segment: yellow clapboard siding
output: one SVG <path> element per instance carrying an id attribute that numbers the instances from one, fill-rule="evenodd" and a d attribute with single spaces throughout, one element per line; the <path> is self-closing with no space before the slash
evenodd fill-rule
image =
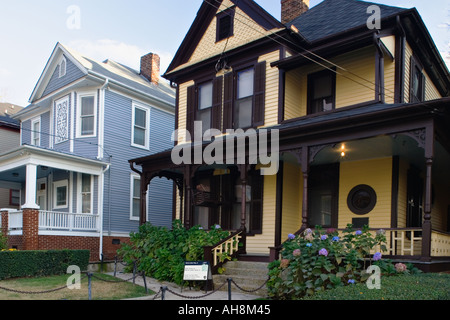
<path id="1" fill-rule="evenodd" d="M 391 57 L 386 56 L 384 60 L 384 80 L 385 98 L 385 102 L 389 104 L 393 104 L 395 100 L 394 98 L 395 96 L 395 61 L 390 58 Z"/>
<path id="2" fill-rule="evenodd" d="M 269 247 L 274 246 L 275 234 L 275 222 L 276 200 L 276 175 L 264 176 L 263 208 L 263 233 L 259 235 L 251 236 L 247 237 L 247 253 L 252 254 L 269 254 Z"/>
<path id="3" fill-rule="evenodd" d="M 398 210 L 397 227 L 401 228 L 405 228 L 406 226 L 407 199 L 407 173 L 409 168 L 409 164 L 404 160 L 400 159 L 399 163 L 398 198 L 398 202 L 397 206 Z"/>
<path id="4" fill-rule="evenodd" d="M 178 123 L 178 130 L 179 128 L 178 137 L 178 144 L 186 142 L 185 132 L 186 128 L 187 104 L 187 88 L 193 85 L 194 85 L 194 81 L 188 81 L 190 82 L 183 83 L 179 85 L 179 100 Z"/>
<path id="5" fill-rule="evenodd" d="M 259 57 L 258 62 L 266 61 L 266 78 L 265 101 L 265 122 L 264 126 L 270 126 L 278 124 L 278 116 L 279 94 L 279 69 L 275 67 L 271 67 L 269 64 L 280 59 L 280 51 L 278 50 L 266 54 Z"/>
<path id="6" fill-rule="evenodd" d="M 410 74 L 411 68 L 411 57 L 413 53 L 412 49 L 408 43 L 406 41 L 405 52 L 405 61 L 404 88 L 404 101 L 409 104 L 410 96 L 410 78 L 411 72 Z"/>
<path id="7" fill-rule="evenodd" d="M 302 222 L 302 209 L 303 187 L 303 176 L 300 167 L 297 166 L 288 162 L 284 162 L 283 175 L 283 186 L 282 209 L 282 228 L 281 235 L 282 241 L 286 240 L 289 233 L 295 233 L 300 229 Z"/>
<path id="8" fill-rule="evenodd" d="M 352 223 L 352 218 L 365 217 L 369 218 L 369 224 L 371 228 L 386 228 L 391 226 L 391 204 L 392 182 L 392 158 L 385 158 L 341 163 L 340 172 L 339 201 L 339 228 L 345 228 L 347 224 Z M 364 184 L 371 186 L 375 191 L 377 195 L 377 202 L 375 208 L 368 214 L 363 216 L 359 216 L 351 212 L 347 205 L 347 198 L 350 191 L 357 185 Z"/>

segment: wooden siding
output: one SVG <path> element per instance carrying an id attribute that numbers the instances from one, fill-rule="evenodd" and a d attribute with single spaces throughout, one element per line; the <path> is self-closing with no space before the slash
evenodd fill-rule
<path id="1" fill-rule="evenodd" d="M 236 11 L 234 17 L 234 35 L 226 39 L 216 42 L 216 18 L 214 17 L 197 46 L 190 58 L 189 62 L 186 64 L 193 64 L 222 53 L 224 49 L 229 50 L 236 48 L 268 35 L 271 31 L 267 31 L 254 21 L 237 6 L 235 8 Z M 235 5 L 229 0 L 224 0 L 216 13 L 219 13 Z M 180 66 L 181 69 L 184 66 Z"/>
<path id="2" fill-rule="evenodd" d="M 83 77 L 84 73 L 68 59 L 66 57 L 66 75 L 60 78 L 59 77 L 59 65 L 57 65 L 49 82 L 42 95 L 45 96 L 71 83 Z"/>
<path id="3" fill-rule="evenodd" d="M 179 104 L 178 117 L 178 130 L 179 128 L 178 137 L 178 144 L 186 142 L 186 138 L 184 130 L 186 130 L 186 125 L 187 117 L 186 119 L 187 113 L 187 88 L 193 85 L 194 85 L 194 81 L 188 81 L 190 82 L 183 83 L 179 85 L 179 101 L 178 106 Z"/>
<path id="4" fill-rule="evenodd" d="M 380 159 L 375 159 L 351 162 L 342 162 L 340 168 L 339 199 L 339 217 L 338 228 L 345 228 L 347 224 L 352 223 L 352 218 L 361 218 L 359 217 L 369 218 L 369 224 L 371 228 L 386 228 L 391 226 L 391 207 L 392 173 L 392 158 L 382 158 Z M 375 208 L 368 214 L 363 216 L 359 216 L 351 212 L 347 205 L 347 198 L 350 191 L 356 186 L 362 184 L 370 185 L 375 191 L 377 195 L 377 202 Z"/>
<path id="5" fill-rule="evenodd" d="M 390 53 L 394 56 L 393 60 L 388 54 L 384 53 L 384 84 L 385 98 L 385 102 L 392 105 L 395 101 L 395 58 L 396 60 L 395 53 L 395 47 L 396 45 L 395 40 L 395 36 L 390 36 L 382 38 L 383 42 L 388 49 Z"/>
<path id="6" fill-rule="evenodd" d="M 279 69 L 275 67 L 271 67 L 269 63 L 279 60 L 280 56 L 279 50 L 260 56 L 258 62 L 266 61 L 266 78 L 265 101 L 265 121 L 264 126 L 272 126 L 278 124 L 278 118 L 279 96 Z"/>
<path id="7" fill-rule="evenodd" d="M 110 91 L 105 92 L 105 117 L 104 147 L 106 154 L 111 156 L 111 169 L 105 174 L 104 211 L 104 229 L 113 232 L 125 232 L 136 231 L 140 222 L 130 219 L 130 176 L 132 172 L 128 163 L 129 159 L 145 156 L 163 151 L 173 146 L 171 136 L 174 126 L 173 115 L 150 106 L 150 128 L 149 132 L 150 150 L 141 149 L 131 146 L 132 115 L 132 99 Z M 149 220 L 156 225 L 170 226 L 172 215 L 172 196 L 173 186 L 172 181 L 165 179 L 154 179 L 150 184 L 148 192 L 148 214 Z"/>
<path id="8" fill-rule="evenodd" d="M 406 228 L 406 223 L 407 201 L 407 179 L 409 167 L 409 163 L 401 158 L 399 164 L 399 171 L 398 198 L 398 202 L 397 206 L 398 210 L 397 225 L 398 228 Z"/>
<path id="9" fill-rule="evenodd" d="M 302 222 L 302 213 L 303 191 L 303 175 L 299 166 L 288 162 L 284 162 L 283 173 L 283 187 L 282 210 L 282 221 L 281 219 L 282 226 L 281 237 L 282 241 L 286 240 L 289 233 L 295 233 L 300 229 Z"/>
<path id="10" fill-rule="evenodd" d="M 340 69 L 336 70 L 336 108 L 340 108 L 374 100 L 375 96 L 375 49 L 371 46 L 337 56 L 329 60 L 345 69 L 346 71 Z M 307 83 L 308 75 L 323 70 L 323 67 L 316 64 L 309 64 L 299 68 L 286 72 L 285 101 L 285 115 L 284 119 L 287 120 L 307 115 L 307 95 L 308 85 Z M 392 66 L 388 63 L 388 71 L 392 72 Z"/>
<path id="11" fill-rule="evenodd" d="M 277 178 L 275 174 L 271 176 L 265 176 L 264 179 L 263 210 L 263 234 L 247 237 L 247 254 L 269 254 L 269 247 L 274 246 L 275 236 L 275 222 L 276 200 L 276 182 Z"/>

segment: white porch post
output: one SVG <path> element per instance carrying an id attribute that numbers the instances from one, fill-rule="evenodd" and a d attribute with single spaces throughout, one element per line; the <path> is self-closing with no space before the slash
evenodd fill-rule
<path id="1" fill-rule="evenodd" d="M 26 199 L 25 203 L 22 207 L 22 209 L 38 209 L 41 208 L 37 205 L 36 200 L 36 196 L 37 174 L 37 165 L 33 164 L 27 164 L 26 167 Z"/>

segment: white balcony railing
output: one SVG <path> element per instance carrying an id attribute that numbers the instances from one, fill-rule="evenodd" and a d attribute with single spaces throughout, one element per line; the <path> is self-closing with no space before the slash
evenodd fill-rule
<path id="1" fill-rule="evenodd" d="M 91 214 L 80 214 L 59 212 L 47 211 L 39 211 L 39 229 L 42 230 L 69 231 L 93 232 L 97 232 L 99 229 L 99 216 Z"/>

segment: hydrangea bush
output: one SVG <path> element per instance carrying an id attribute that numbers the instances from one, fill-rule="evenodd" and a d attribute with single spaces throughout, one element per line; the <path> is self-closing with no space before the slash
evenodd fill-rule
<path id="1" fill-rule="evenodd" d="M 281 260 L 272 262 L 269 266 L 269 280 L 267 285 L 269 294 L 273 299 L 297 299 L 307 295 L 311 295 L 318 291 L 365 281 L 370 275 L 365 272 L 367 259 L 363 259 L 369 257 L 369 262 L 381 260 L 381 252 L 386 250 L 385 242 L 386 242 L 385 232 L 381 230 L 374 235 L 370 233 L 367 226 L 359 230 L 353 230 L 353 225 L 348 225 L 340 237 L 337 229 L 323 229 L 317 226 L 314 230 L 308 229 L 298 236 L 290 234 L 281 251 Z M 380 251 L 371 257 L 370 253 L 377 245 Z"/>

